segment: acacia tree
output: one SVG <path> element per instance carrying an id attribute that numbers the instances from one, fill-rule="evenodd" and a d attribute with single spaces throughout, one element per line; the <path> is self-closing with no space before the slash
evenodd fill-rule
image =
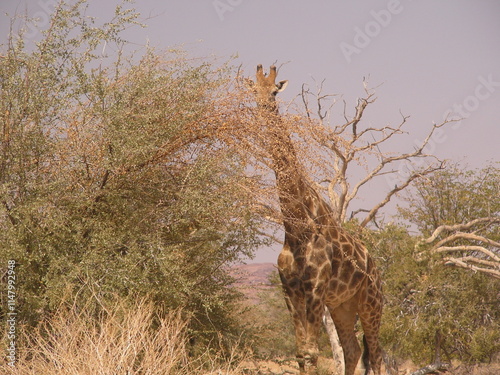
<path id="1" fill-rule="evenodd" d="M 381 330 L 381 339 L 384 349 L 397 358 L 410 358 L 414 363 L 423 365 L 437 362 L 435 357 L 436 349 L 441 349 L 442 360 L 449 362 L 452 358 L 467 362 L 489 362 L 500 349 L 499 342 L 500 334 L 498 302 L 499 281 L 480 272 L 470 273 L 460 268 L 443 266 L 442 257 L 438 255 L 416 257 L 415 246 L 419 239 L 409 234 L 406 228 L 388 224 L 382 231 L 363 231 L 365 241 L 371 250 L 379 260 L 378 265 L 383 275 L 384 283 L 385 304 Z M 436 337 L 438 334 L 442 339 L 437 348 Z"/>
<path id="2" fill-rule="evenodd" d="M 193 317 L 190 328 L 210 339 L 234 328 L 230 307 L 238 295 L 232 288 L 227 266 L 241 258 L 250 256 L 261 240 L 258 234 L 259 221 L 249 204 L 253 181 L 244 177 L 245 163 L 231 147 L 225 147 L 216 137 L 217 129 L 238 120 L 238 105 L 227 95 L 231 77 L 228 67 L 214 68 L 207 61 L 190 59 L 179 53 L 160 55 L 149 49 L 142 57 L 127 54 L 119 32 L 137 21 L 138 14 L 118 6 L 115 19 L 103 25 L 85 15 L 85 0 L 71 5 L 61 2 L 52 15 L 49 27 L 40 33 L 41 40 L 34 46 L 27 46 L 22 34 L 11 37 L 0 54 L 0 126 L 3 135 L 0 146 L 0 260 L 2 268 L 15 259 L 19 283 L 18 318 L 34 326 L 66 300 L 82 307 L 92 294 L 102 299 L 147 297 L 154 300 L 158 310 L 180 308 Z M 108 50 L 116 49 L 118 53 L 112 56 L 101 55 L 105 44 Z M 4 303 L 0 315 L 5 318 Z"/>
<path id="3" fill-rule="evenodd" d="M 499 218 L 499 171 L 497 165 L 493 163 L 486 167 L 476 170 L 467 170 L 459 165 L 455 165 L 417 182 L 407 193 L 404 207 L 399 207 L 401 216 L 415 226 L 423 236 L 402 240 L 402 235 L 392 229 L 388 237 L 379 232 L 370 242 L 375 243 L 379 256 L 389 260 L 384 266 L 387 293 L 386 316 L 383 333 L 389 349 L 402 356 L 409 356 L 418 362 L 429 361 L 434 349 L 434 338 L 437 334 L 442 335 L 442 350 L 448 359 L 455 357 L 465 361 L 478 362 L 489 362 L 500 349 L 499 340 L 500 334 L 498 302 L 499 240 L 500 233 Z"/>
<path id="4" fill-rule="evenodd" d="M 444 264 L 467 269 L 476 272 L 481 272 L 500 280 L 500 202 L 497 198 L 500 194 L 500 171 L 494 164 L 486 168 L 476 171 L 465 171 L 458 166 L 439 173 L 431 179 L 421 181 L 416 184 L 411 195 L 406 196 L 408 207 L 400 208 L 402 216 L 417 226 L 424 237 L 417 245 L 417 250 L 421 257 L 425 254 L 442 255 Z"/>

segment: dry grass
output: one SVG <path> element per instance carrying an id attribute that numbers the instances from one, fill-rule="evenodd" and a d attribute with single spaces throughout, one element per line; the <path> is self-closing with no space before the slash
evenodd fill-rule
<path id="1" fill-rule="evenodd" d="M 232 356 L 221 365 L 220 356 L 207 354 L 192 362 L 188 356 L 186 329 L 186 321 L 179 312 L 171 313 L 162 318 L 155 316 L 153 304 L 140 301 L 132 309 L 121 303 L 106 311 L 97 318 L 87 311 L 77 311 L 74 307 L 60 311 L 51 319 L 43 323 L 33 332 L 24 332 L 19 340 L 18 361 L 15 368 L 4 368 L 0 373 L 18 375 L 155 375 L 172 375 L 217 373 L 229 375 L 238 373 L 238 365 L 231 362 L 236 356 Z"/>

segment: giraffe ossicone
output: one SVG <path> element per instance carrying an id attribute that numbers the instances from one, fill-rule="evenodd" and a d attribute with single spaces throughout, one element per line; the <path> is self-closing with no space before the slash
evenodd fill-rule
<path id="1" fill-rule="evenodd" d="M 344 353 L 345 375 L 353 375 L 361 354 L 361 350 L 356 337 L 354 327 L 358 316 L 364 332 L 365 360 L 366 375 L 371 370 L 376 375 L 380 374 L 382 353 L 378 338 L 382 311 L 383 298 L 380 277 L 372 258 L 363 244 L 348 234 L 336 220 L 332 208 L 308 182 L 286 126 L 282 126 L 282 121 L 277 106 L 276 95 L 285 89 L 288 81 L 280 81 L 276 84 L 277 71 L 275 66 L 271 66 L 269 74 L 265 75 L 262 66 L 257 65 L 256 82 L 248 80 L 256 96 L 258 117 L 268 134 L 268 150 L 276 177 L 276 182 L 285 233 L 284 246 L 278 258 L 278 270 L 285 294 L 286 302 L 294 323 L 297 351 L 297 359 L 302 373 L 315 372 L 319 352 L 317 343 L 325 305 L 329 311 L 335 324 Z"/>

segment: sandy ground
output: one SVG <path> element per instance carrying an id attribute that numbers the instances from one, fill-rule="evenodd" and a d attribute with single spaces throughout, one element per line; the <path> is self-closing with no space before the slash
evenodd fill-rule
<path id="1" fill-rule="evenodd" d="M 270 360 L 268 361 L 260 361 L 256 362 L 248 361 L 242 364 L 241 369 L 241 374 L 252 375 L 300 375 L 298 366 L 294 360 Z M 485 364 L 477 366 L 470 366 L 453 362 L 448 371 L 440 374 L 453 375 L 500 375 L 500 363 L 489 364 Z M 335 368 L 332 360 L 319 357 L 318 370 L 319 375 L 324 375 L 329 374 L 336 375 L 340 375 Z M 398 371 L 394 374 L 401 375 L 408 375 L 420 368 L 409 361 L 398 366 Z M 362 375 L 364 372 L 360 367 L 355 375 Z"/>

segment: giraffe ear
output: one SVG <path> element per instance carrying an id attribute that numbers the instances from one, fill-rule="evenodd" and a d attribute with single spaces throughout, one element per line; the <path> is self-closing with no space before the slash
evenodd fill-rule
<path id="1" fill-rule="evenodd" d="M 277 85 L 276 83 L 277 92 L 281 92 L 284 91 L 288 84 L 288 80 L 282 80 L 284 81 L 280 81 Z"/>

